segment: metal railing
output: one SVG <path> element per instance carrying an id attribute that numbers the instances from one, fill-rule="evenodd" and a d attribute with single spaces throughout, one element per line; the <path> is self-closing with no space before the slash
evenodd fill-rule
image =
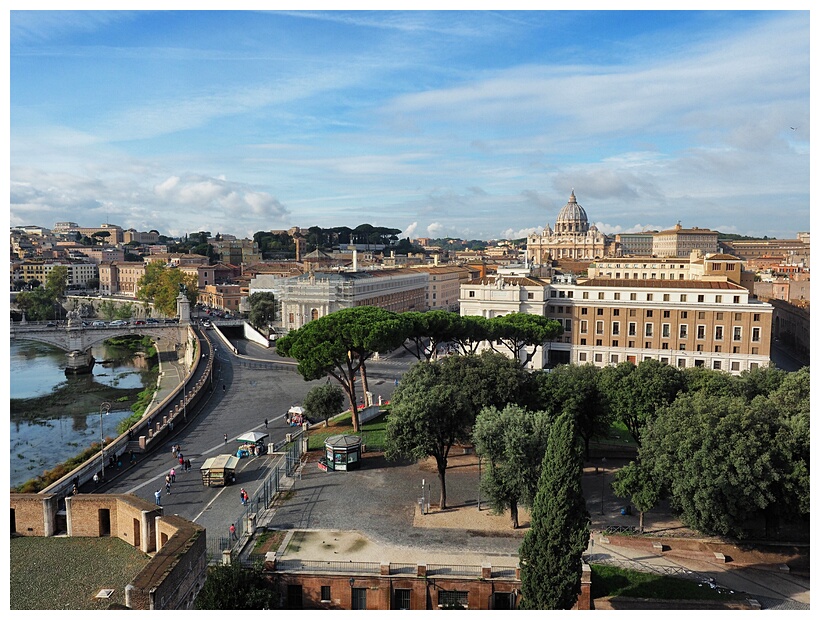
<path id="1" fill-rule="evenodd" d="M 605 565 L 642 572 L 664 575 L 682 577 L 689 579 L 697 580 L 704 579 L 703 575 L 679 566 L 653 564 L 636 560 L 624 560 L 611 557 L 609 554 L 603 553 L 601 554 L 587 554 L 583 555 L 583 560 L 588 564 Z"/>
<path id="2" fill-rule="evenodd" d="M 348 574 L 352 573 L 371 574 L 380 574 L 381 566 L 379 562 L 353 562 L 331 561 L 312 560 L 290 559 L 277 561 L 277 570 L 292 572 L 330 572 Z"/>
<path id="3" fill-rule="evenodd" d="M 481 577 L 482 573 L 481 566 L 453 565 L 427 564 L 427 576 L 444 575 L 457 575 L 464 576 Z"/>

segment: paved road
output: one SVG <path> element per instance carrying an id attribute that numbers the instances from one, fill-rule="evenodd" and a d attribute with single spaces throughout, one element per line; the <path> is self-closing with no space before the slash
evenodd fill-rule
<path id="1" fill-rule="evenodd" d="M 100 489 L 110 493 L 131 493 L 153 503 L 155 490 L 163 488 L 162 502 L 167 514 L 176 514 L 202 525 L 210 532 L 227 536 L 227 528 L 242 512 L 238 489 L 243 486 L 251 496 L 277 460 L 268 456 L 242 459 L 237 472 L 237 484 L 228 487 L 212 488 L 202 486 L 199 468 L 206 458 L 222 453 L 234 453 L 236 444 L 231 441 L 234 437 L 251 430 L 264 431 L 264 418 L 269 420 L 267 431 L 272 442 L 280 441 L 291 430 L 283 418 L 290 406 L 301 403 L 309 390 L 324 381 L 306 382 L 292 365 L 278 365 L 270 362 L 279 358 L 275 352 L 243 340 L 233 341 L 242 354 L 238 357 L 228 350 L 212 330 L 205 330 L 201 333 L 213 343 L 216 359 L 215 388 L 194 420 L 168 439 L 163 447 L 144 456 L 138 464 L 122 473 Z M 407 364 L 401 361 L 395 364 L 376 362 L 372 364 L 371 392 L 388 400 L 393 390 L 393 381 L 383 377 L 403 371 Z M 191 459 L 192 471 L 178 472 L 169 496 L 164 489 L 164 479 L 170 468 L 178 465 L 171 455 L 171 446 L 179 443 L 185 457 Z M 165 368 L 172 378 L 176 370 L 170 364 Z M 225 432 L 230 437 L 227 448 L 223 439 Z"/>

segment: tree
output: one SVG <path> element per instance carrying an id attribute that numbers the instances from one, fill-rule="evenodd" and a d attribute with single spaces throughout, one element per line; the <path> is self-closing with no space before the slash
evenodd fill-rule
<path id="1" fill-rule="evenodd" d="M 57 265 L 52 268 L 46 277 L 45 288 L 48 293 L 55 301 L 63 297 L 68 286 L 69 271 L 67 266 L 61 265 Z"/>
<path id="2" fill-rule="evenodd" d="M 570 413 L 563 413 L 555 421 L 550 431 L 546 452 L 541 465 L 540 479 L 531 514 L 531 527 L 520 548 L 522 595 L 521 607 L 525 609 L 570 609 L 576 604 L 581 588 L 582 556 L 589 539 L 589 517 L 581 486 L 582 467 L 580 446 L 573 417 Z"/>
<path id="3" fill-rule="evenodd" d="M 153 303 L 155 308 L 168 317 L 176 314 L 176 300 L 182 285 L 190 303 L 196 303 L 198 292 L 197 277 L 193 274 L 187 274 L 177 268 L 167 267 L 159 262 L 153 262 L 146 265 L 144 274 L 138 281 L 137 299 Z"/>
<path id="4" fill-rule="evenodd" d="M 639 512 L 639 530 L 642 534 L 644 530 L 644 514 L 653 508 L 661 498 L 661 484 L 653 476 L 650 469 L 640 465 L 638 461 L 631 461 L 630 463 L 616 472 L 612 488 L 616 495 L 620 497 L 629 498 Z"/>
<path id="5" fill-rule="evenodd" d="M 639 458 L 668 493 L 673 507 L 679 510 L 684 523 L 708 534 L 730 535 L 739 538 L 748 537 L 750 524 L 757 518 L 782 513 L 781 504 L 794 511 L 801 503 L 792 484 L 795 461 L 789 438 L 790 432 L 766 398 L 756 398 L 750 406 L 742 397 L 711 396 L 703 392 L 679 396 L 670 406 L 661 409 L 645 432 L 645 441 L 640 447 Z"/>
<path id="6" fill-rule="evenodd" d="M 462 317 L 456 313 L 440 310 L 425 312 L 404 312 L 398 316 L 407 339 L 411 342 L 412 346 L 408 347 L 406 341 L 402 345 L 406 350 L 418 358 L 429 360 L 434 356 L 439 344 L 451 340 L 458 331 L 460 327 Z"/>
<path id="7" fill-rule="evenodd" d="M 446 508 L 446 469 L 450 450 L 455 444 L 469 440 L 472 426 L 480 410 L 486 405 L 502 408 L 511 403 L 519 403 L 530 398 L 528 375 L 516 362 L 503 355 L 487 351 L 481 355 L 451 356 L 435 362 L 419 361 L 405 374 L 400 385 L 393 395 L 393 406 L 387 425 L 386 453 L 389 459 L 403 456 L 418 460 L 427 457 L 434 457 L 441 486 L 440 507 Z"/>
<path id="8" fill-rule="evenodd" d="M 610 408 L 614 416 L 624 423 L 638 445 L 642 444 L 641 431 L 654 416 L 657 410 L 673 401 L 683 386 L 681 374 L 677 368 L 653 359 L 641 361 L 637 366 L 629 362 L 623 362 L 615 366 L 608 366 L 601 369 L 600 383 L 602 392 L 606 397 Z"/>
<path id="9" fill-rule="evenodd" d="M 260 562 L 249 568 L 244 568 L 240 562 L 233 562 L 229 564 L 219 564 L 209 568 L 205 583 L 199 592 L 194 603 L 196 610 L 252 610 L 273 609 L 279 599 L 271 584 L 264 575 Z"/>
<path id="10" fill-rule="evenodd" d="M 258 329 L 266 326 L 275 319 L 278 304 L 275 302 L 263 300 L 252 306 L 248 319 L 249 323 Z"/>
<path id="11" fill-rule="evenodd" d="M 584 452 L 586 460 L 590 458 L 590 441 L 595 437 L 606 437 L 611 423 L 611 416 L 607 401 L 599 387 L 600 369 L 592 364 L 576 365 L 558 365 L 550 372 L 535 373 L 539 399 L 537 407 L 548 411 L 557 416 L 562 411 L 570 411 L 576 420 L 578 431 L 584 442 Z"/>
<path id="12" fill-rule="evenodd" d="M 307 413 L 311 417 L 317 417 L 324 419 L 324 426 L 327 427 L 329 418 L 339 413 L 342 409 L 344 401 L 344 394 L 339 386 L 327 383 L 323 385 L 312 388 L 306 395 L 303 402 L 304 407 Z"/>
<path id="13" fill-rule="evenodd" d="M 94 243 L 98 243 L 104 245 L 107 240 L 112 234 L 108 231 L 99 231 L 92 233 L 91 238 Z"/>
<path id="14" fill-rule="evenodd" d="M 382 353 L 396 349 L 404 339 L 396 313 L 372 306 L 361 306 L 341 310 L 312 321 L 280 338 L 276 343 L 276 349 L 281 355 L 298 360 L 298 370 L 305 380 L 316 380 L 328 376 L 339 382 L 348 397 L 351 409 L 354 431 L 358 432 L 359 425 L 355 383 L 357 376 L 361 377 L 363 390 L 367 391 L 366 360 L 376 353 Z"/>
<path id="15" fill-rule="evenodd" d="M 563 328 L 560 322 L 543 316 L 516 312 L 489 319 L 489 343 L 497 342 L 506 347 L 516 360 L 524 367 L 529 364 L 539 347 L 563 334 Z"/>
<path id="16" fill-rule="evenodd" d="M 509 405 L 502 410 L 492 407 L 483 408 L 476 419 L 472 435 L 479 456 L 487 458 L 489 462 L 482 476 L 481 487 L 488 496 L 493 509 L 498 515 L 509 509 L 513 529 L 519 528 L 518 505 L 530 506 L 538 488 L 539 471 L 538 467 L 545 453 L 549 426 L 549 416 L 544 412 L 533 413 L 516 405 Z"/>
<path id="17" fill-rule="evenodd" d="M 490 332 L 489 320 L 483 317 L 479 316 L 466 315 L 461 317 L 461 321 L 457 324 L 457 328 L 451 339 L 456 342 L 464 355 L 474 354 L 481 343 L 487 340 Z"/>
<path id="18" fill-rule="evenodd" d="M 27 320 L 38 321 L 53 319 L 55 314 L 54 304 L 56 300 L 50 295 L 46 289 L 38 287 L 30 291 L 21 291 L 17 296 L 16 301 L 17 305 L 25 314 Z"/>

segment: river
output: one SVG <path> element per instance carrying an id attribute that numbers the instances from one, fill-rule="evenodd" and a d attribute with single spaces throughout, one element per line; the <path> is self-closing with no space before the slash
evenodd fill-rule
<path id="1" fill-rule="evenodd" d="M 91 390 L 102 385 L 125 389 L 142 389 L 146 379 L 145 369 L 139 367 L 141 358 L 134 358 L 126 352 L 103 345 L 92 347 L 92 353 L 97 360 L 91 376 L 66 377 L 65 372 L 65 352 L 46 344 L 30 341 L 12 341 L 10 345 L 10 398 L 34 398 L 65 390 Z M 100 442 L 101 417 L 98 409 L 63 416 L 48 414 L 37 420 L 25 420 L 13 415 L 10 419 L 10 485 L 13 487 L 39 475 L 81 452 L 95 442 Z M 118 423 L 132 414 L 129 406 L 119 405 L 114 399 L 109 415 L 102 415 L 102 432 L 105 437 L 115 437 Z M 101 360 L 113 360 L 101 365 Z"/>

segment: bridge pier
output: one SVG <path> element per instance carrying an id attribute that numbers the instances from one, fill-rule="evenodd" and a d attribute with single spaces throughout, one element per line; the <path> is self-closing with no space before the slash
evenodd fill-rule
<path id="1" fill-rule="evenodd" d="M 65 371 L 65 375 L 72 375 L 87 374 L 91 373 L 95 362 L 93 355 L 88 351 L 74 350 L 66 354 L 67 361 Z"/>

